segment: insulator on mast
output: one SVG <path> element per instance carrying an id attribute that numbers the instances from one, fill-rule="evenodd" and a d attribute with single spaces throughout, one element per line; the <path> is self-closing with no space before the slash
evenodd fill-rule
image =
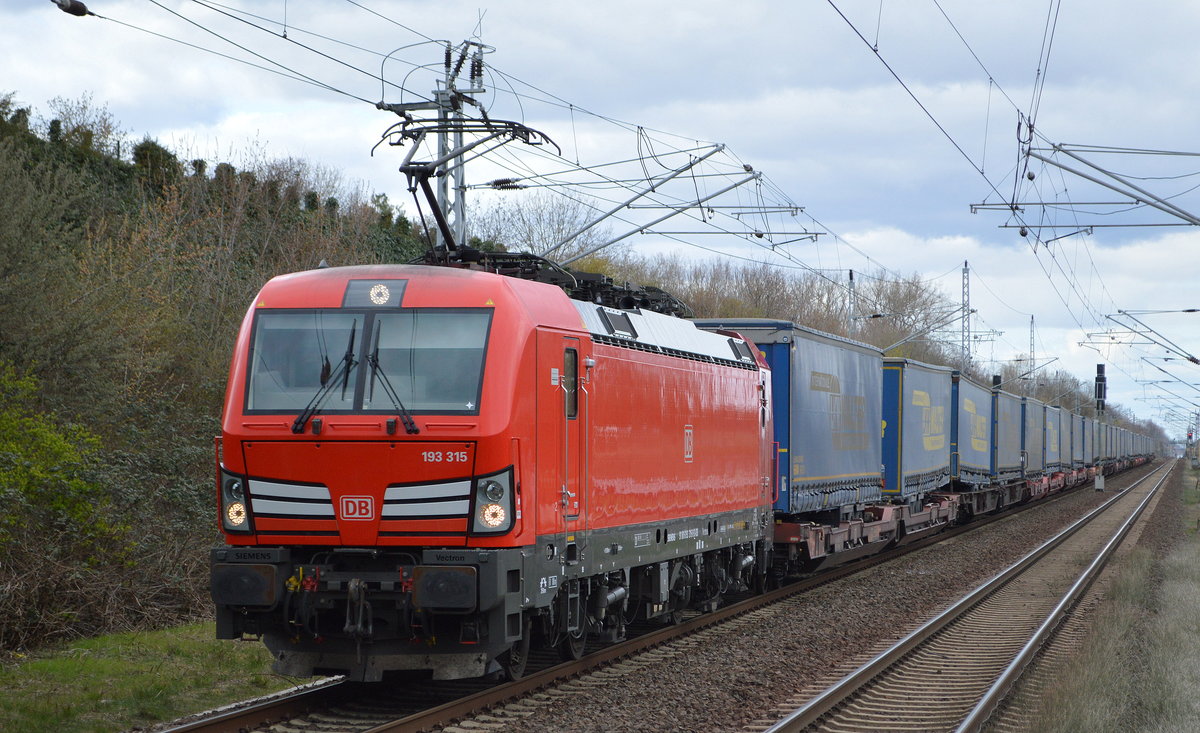
<path id="1" fill-rule="evenodd" d="M 77 0 L 52 0 L 62 11 L 72 15 L 81 17 L 93 14 L 91 12 L 84 3 Z"/>

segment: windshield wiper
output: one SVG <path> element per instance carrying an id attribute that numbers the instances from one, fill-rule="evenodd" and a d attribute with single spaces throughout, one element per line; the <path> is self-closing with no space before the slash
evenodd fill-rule
<path id="1" fill-rule="evenodd" d="M 321 386 L 307 405 L 294 421 L 291 430 L 295 435 L 304 432 L 307 421 L 320 409 L 320 405 L 332 390 L 340 375 L 342 384 L 342 395 L 344 399 L 349 380 L 350 373 L 357 362 L 354 358 L 354 346 L 356 334 L 357 319 L 352 324 L 346 351 L 338 366 L 332 374 L 328 374 L 328 361 L 323 366 L 321 376 Z"/>
<path id="2" fill-rule="evenodd" d="M 393 403 L 408 434 L 418 434 L 419 430 L 412 416 L 402 402 L 392 386 L 386 374 L 380 366 L 378 356 L 381 331 L 381 323 L 377 321 L 373 341 L 373 346 L 371 352 L 366 358 L 371 370 L 368 399 L 373 400 L 373 396 L 376 374 L 381 378 L 385 391 Z"/>

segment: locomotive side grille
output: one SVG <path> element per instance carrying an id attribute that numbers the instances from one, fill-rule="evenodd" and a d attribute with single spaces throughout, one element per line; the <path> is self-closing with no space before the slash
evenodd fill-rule
<path id="1" fill-rule="evenodd" d="M 403 520 L 446 518 L 464 518 L 468 516 L 470 509 L 471 480 L 454 481 L 456 482 L 388 487 L 385 492 L 382 519 Z"/>
<path id="2" fill-rule="evenodd" d="M 753 371 L 758 369 L 757 365 L 709 355 L 690 352 L 643 342 L 592 333 L 591 338 L 593 342 L 640 351 L 665 355 L 688 360 L 720 365 Z"/>
<path id="3" fill-rule="evenodd" d="M 249 479 L 248 486 L 254 512 L 258 516 L 311 519 L 333 519 L 335 515 L 328 488 L 320 485 L 303 485 L 282 483 L 255 479 Z"/>

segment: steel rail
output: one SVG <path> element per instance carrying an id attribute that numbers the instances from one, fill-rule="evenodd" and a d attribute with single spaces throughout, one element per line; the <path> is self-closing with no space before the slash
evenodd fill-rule
<path id="1" fill-rule="evenodd" d="M 1037 652 L 1044 646 L 1063 619 L 1107 564 L 1108 560 L 1125 538 L 1147 506 L 1174 469 L 1177 462 L 1173 461 L 1156 484 L 1083 572 L 1039 627 L 1014 659 L 997 679 L 958 727 L 956 733 L 973 733 L 980 730 L 1011 690 Z"/>
<path id="2" fill-rule="evenodd" d="M 1151 472 L 1114 496 L 975 589 L 945 610 L 903 638 L 890 648 L 882 652 L 767 729 L 765 733 L 791 733 L 807 728 L 868 682 L 975 606 L 981 601 L 1030 567 L 1064 541 L 1156 473 Z M 1173 464 L 1167 466 L 1168 472 Z"/>
<path id="3" fill-rule="evenodd" d="M 207 733 L 240 733 L 266 724 L 275 723 L 296 716 L 327 708 L 349 695 L 348 684 L 340 680 L 333 680 L 311 683 L 302 689 L 285 692 L 283 697 L 276 697 L 243 706 L 236 704 L 226 711 L 219 710 L 214 713 L 201 714 L 201 718 L 165 729 L 164 733 L 180 733 L 200 731 Z"/>

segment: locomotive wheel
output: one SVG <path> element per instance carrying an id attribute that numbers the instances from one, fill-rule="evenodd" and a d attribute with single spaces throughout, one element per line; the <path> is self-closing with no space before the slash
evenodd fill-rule
<path id="1" fill-rule="evenodd" d="M 752 590 L 754 594 L 761 595 L 778 587 L 778 579 L 772 571 L 768 570 L 764 572 L 755 572 L 753 581 Z"/>
<path id="2" fill-rule="evenodd" d="M 585 627 L 574 633 L 570 632 L 565 633 L 558 647 L 560 658 L 565 661 L 574 661 L 580 659 L 583 655 L 585 650 L 587 638 L 587 632 Z"/>
<path id="3" fill-rule="evenodd" d="M 532 620 L 528 614 L 524 614 L 522 630 L 522 638 L 500 656 L 499 662 L 505 675 L 509 680 L 514 681 L 521 679 L 525 674 L 530 652 L 532 629 Z"/>

